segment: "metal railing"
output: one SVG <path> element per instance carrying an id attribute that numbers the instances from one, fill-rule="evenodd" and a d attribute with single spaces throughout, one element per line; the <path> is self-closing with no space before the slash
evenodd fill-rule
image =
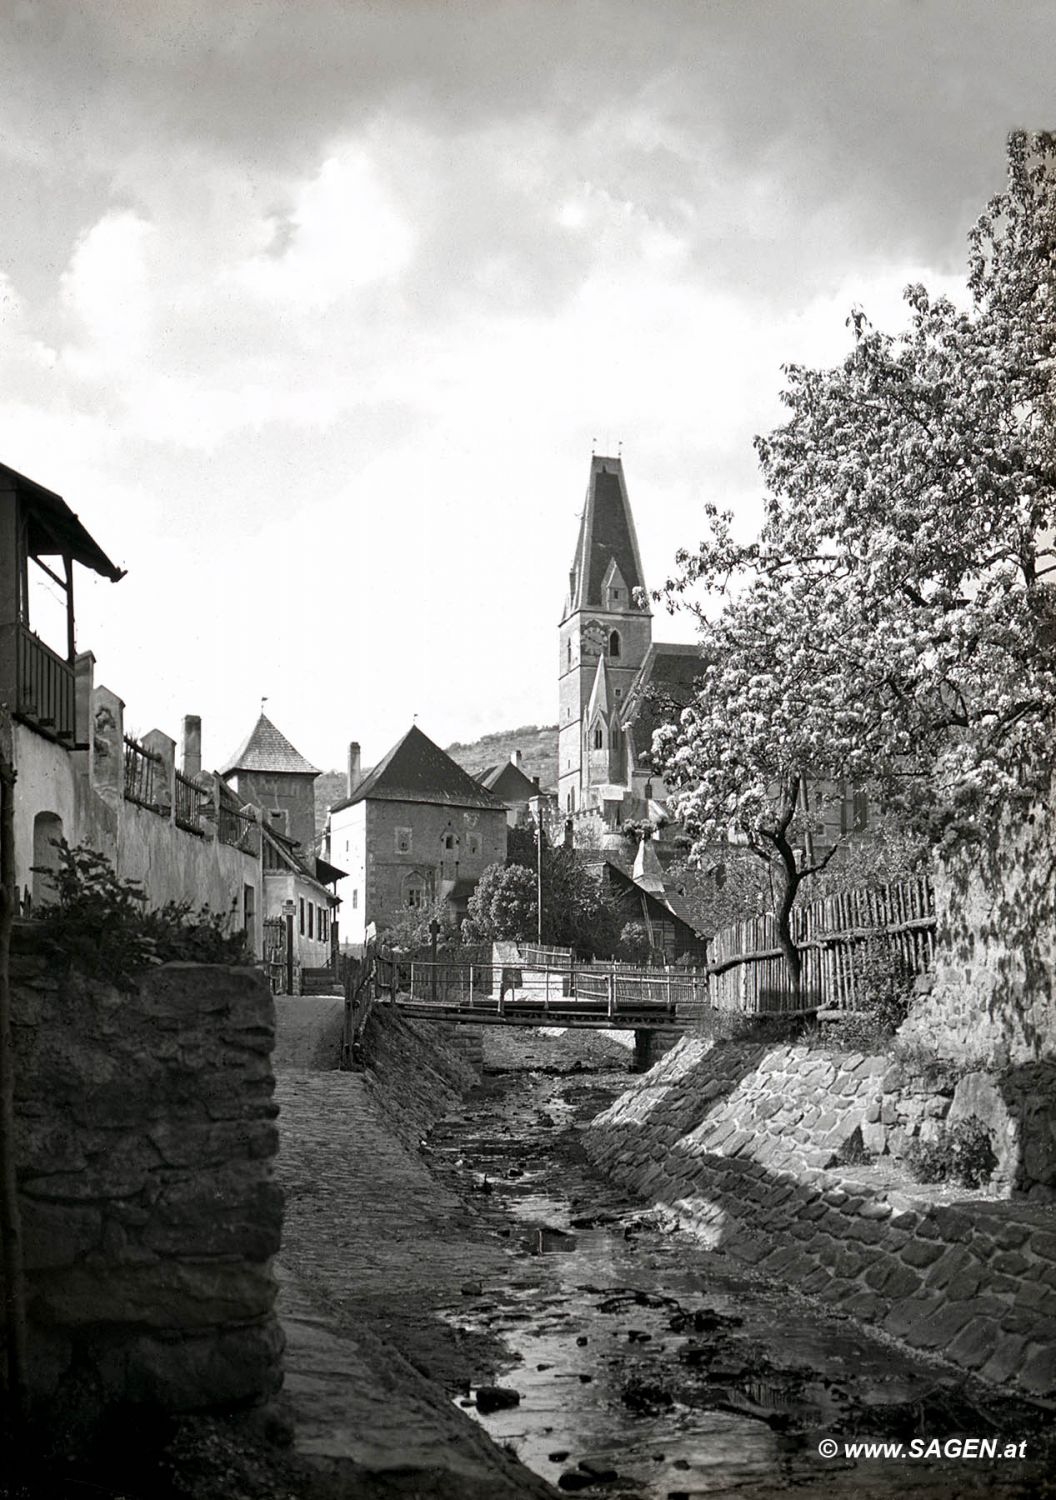
<path id="1" fill-rule="evenodd" d="M 124 735 L 124 798 L 152 811 L 163 812 L 159 797 L 164 767 L 162 756 L 158 753 L 150 751 L 132 737 Z"/>
<path id="2" fill-rule="evenodd" d="M 207 793 L 198 784 L 178 770 L 175 770 L 175 795 L 174 816 L 176 824 L 184 830 L 204 837 L 201 825 L 202 813 Z"/>
<path id="3" fill-rule="evenodd" d="M 61 741 L 75 742 L 76 698 L 74 668 L 22 624 L 17 627 L 17 656 L 16 713 L 34 726 Z"/>

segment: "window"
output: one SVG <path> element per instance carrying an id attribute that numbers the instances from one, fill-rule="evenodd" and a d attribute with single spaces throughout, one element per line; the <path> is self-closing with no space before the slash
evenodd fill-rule
<path id="1" fill-rule="evenodd" d="M 472 856 L 479 856 L 481 853 L 481 835 L 478 833 L 470 833 L 467 840 L 468 846 L 468 853 Z"/>
<path id="2" fill-rule="evenodd" d="M 619 658 L 621 655 L 621 639 L 618 631 L 614 631 L 610 633 L 609 642 L 609 655 L 613 658 Z"/>
<path id="3" fill-rule="evenodd" d="M 299 900 L 299 931 L 300 935 L 305 935 L 305 923 L 306 919 L 305 910 L 305 900 L 302 896 Z"/>
<path id="4" fill-rule="evenodd" d="M 406 895 L 406 903 L 408 908 L 415 909 L 420 909 L 424 903 L 424 889 L 419 885 L 412 885 L 407 888 Z"/>
<path id="5" fill-rule="evenodd" d="M 615 749 L 619 747 L 619 731 L 617 728 L 613 728 L 610 736 L 611 748 Z"/>
<path id="6" fill-rule="evenodd" d="M 593 744 L 595 749 L 600 749 L 604 748 L 604 736 L 602 728 L 599 725 L 594 731 Z"/>
<path id="7" fill-rule="evenodd" d="M 619 603 L 621 596 L 621 590 L 618 588 L 613 588 L 611 591 L 613 603 Z"/>
<path id="8" fill-rule="evenodd" d="M 308 938 L 314 937 L 314 916 L 316 908 L 314 903 L 309 902 L 307 907 L 308 927 Z"/>
<path id="9" fill-rule="evenodd" d="M 395 832 L 395 846 L 396 852 L 403 853 L 410 853 L 412 848 L 412 830 L 409 828 L 397 828 Z"/>
<path id="10" fill-rule="evenodd" d="M 444 851 L 451 852 L 457 851 L 458 845 L 458 840 L 455 834 L 450 832 L 444 835 L 443 843 Z"/>
<path id="11" fill-rule="evenodd" d="M 570 639 L 567 644 L 567 667 L 571 669 L 572 663 L 572 645 Z"/>

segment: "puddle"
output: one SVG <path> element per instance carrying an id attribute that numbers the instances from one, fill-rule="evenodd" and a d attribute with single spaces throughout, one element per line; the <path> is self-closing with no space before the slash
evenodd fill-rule
<path id="1" fill-rule="evenodd" d="M 485 1210 L 509 1248 L 510 1274 L 504 1285 L 489 1284 L 450 1314 L 451 1322 L 501 1339 L 509 1355 L 495 1382 L 518 1393 L 518 1404 L 481 1414 L 470 1396 L 461 1400 L 497 1443 L 510 1445 L 524 1464 L 566 1492 L 665 1500 L 680 1496 L 770 1496 L 786 1490 L 834 1496 L 1048 1495 L 1037 1436 L 1038 1463 L 963 1462 L 822 1460 L 818 1440 L 999 1435 L 1013 1442 L 1036 1435 L 1037 1415 L 1025 1403 L 966 1394 L 964 1378 L 912 1358 L 705 1249 L 683 1232 L 665 1228 L 665 1214 L 629 1202 L 585 1166 L 575 1144 L 574 1117 L 597 1112 L 626 1082 L 625 1075 L 585 1078 L 507 1075 L 499 1097 L 485 1101 L 459 1127 L 440 1126 L 431 1139 L 433 1159 L 464 1175 L 486 1173 L 493 1188 Z"/>

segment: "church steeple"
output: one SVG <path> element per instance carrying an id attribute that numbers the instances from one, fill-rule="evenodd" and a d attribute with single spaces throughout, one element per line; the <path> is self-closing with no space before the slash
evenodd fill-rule
<path id="1" fill-rule="evenodd" d="M 650 646 L 651 612 L 637 604 L 634 592 L 645 584 L 621 458 L 594 454 L 559 633 L 559 793 L 563 812 L 575 812 L 600 805 L 601 788 L 608 788 L 603 801 L 612 802 L 611 788 L 622 779 L 627 745 L 620 726 L 621 709 Z"/>
<path id="2" fill-rule="evenodd" d="M 633 607 L 633 589 L 645 587 L 637 540 L 625 482 L 621 457 L 592 455 L 590 474 L 576 549 L 570 572 L 570 589 L 565 615 L 589 608 L 623 611 Z"/>

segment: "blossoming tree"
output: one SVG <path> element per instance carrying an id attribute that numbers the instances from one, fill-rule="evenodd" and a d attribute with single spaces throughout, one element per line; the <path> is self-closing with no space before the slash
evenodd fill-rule
<path id="1" fill-rule="evenodd" d="M 907 288 L 908 328 L 895 337 L 876 330 L 858 309 L 848 319 L 853 347 L 835 370 L 786 366 L 788 421 L 756 445 L 767 493 L 761 532 L 747 545 L 735 539 L 731 515 L 706 506 L 708 533 L 696 551 L 678 554 L 679 571 L 659 596 L 697 615 L 703 661 L 698 691 L 678 723 L 660 732 L 655 747 L 678 816 L 686 822 L 699 854 L 718 838 L 746 844 L 778 874 L 777 925 L 793 985 L 799 988 L 800 964 L 789 921 L 800 885 L 832 855 L 809 859 L 810 795 L 826 797 L 841 781 L 868 788 L 942 848 L 986 835 L 1012 797 L 1043 786 L 1051 772 L 1056 671 L 1056 136 L 1015 133 L 1008 142 L 1008 189 L 990 203 L 969 235 L 969 312 L 917 285 Z"/>

